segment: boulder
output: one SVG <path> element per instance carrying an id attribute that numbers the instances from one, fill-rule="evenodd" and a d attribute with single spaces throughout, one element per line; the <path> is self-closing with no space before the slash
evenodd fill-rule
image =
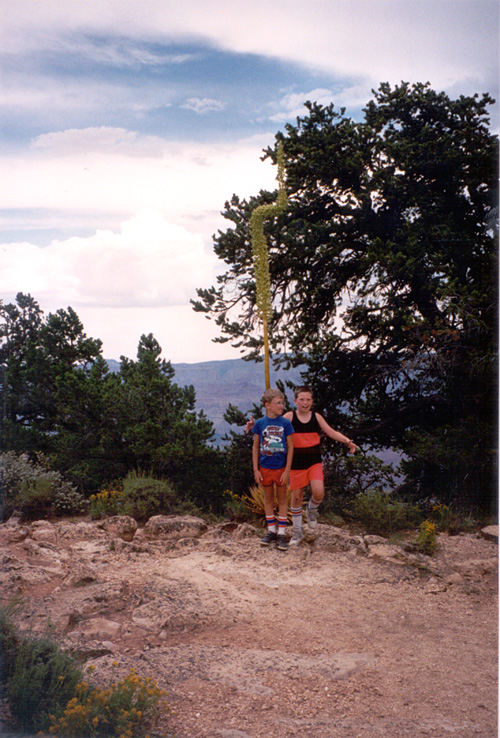
<path id="1" fill-rule="evenodd" d="M 481 530 L 480 535 L 485 539 L 494 542 L 498 544 L 499 529 L 499 525 L 491 525 L 487 526 Z"/>
<path id="2" fill-rule="evenodd" d="M 115 536 L 131 543 L 136 533 L 138 525 L 134 518 L 124 515 L 117 515 L 103 520 L 98 525 L 98 527 Z"/>
<path id="3" fill-rule="evenodd" d="M 22 542 L 29 534 L 29 528 L 21 523 L 21 515 L 15 511 L 7 521 L 0 526 L 0 543 L 4 544 Z"/>
<path id="4" fill-rule="evenodd" d="M 144 527 L 144 531 L 147 538 L 151 540 L 176 540 L 184 538 L 198 538 L 206 532 L 208 527 L 203 519 L 193 516 L 168 516 L 158 515 L 149 519 Z"/>

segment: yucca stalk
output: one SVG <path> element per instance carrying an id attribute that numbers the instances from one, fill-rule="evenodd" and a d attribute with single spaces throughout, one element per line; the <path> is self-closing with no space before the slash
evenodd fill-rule
<path id="1" fill-rule="evenodd" d="M 278 171 L 277 175 L 278 183 L 278 194 L 276 203 L 257 206 L 251 214 L 250 223 L 251 240 L 254 259 L 254 269 L 256 285 L 256 295 L 257 313 L 262 323 L 263 329 L 265 384 L 266 389 L 270 389 L 269 346 L 269 325 L 272 315 L 272 295 L 269 268 L 269 259 L 267 243 L 264 233 L 264 220 L 277 216 L 286 210 L 287 204 L 287 197 L 285 187 L 285 172 L 283 146 L 281 141 L 278 146 L 277 157 Z"/>

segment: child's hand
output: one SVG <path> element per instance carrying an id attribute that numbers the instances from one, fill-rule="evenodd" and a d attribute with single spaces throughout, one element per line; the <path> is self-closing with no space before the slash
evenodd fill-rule
<path id="1" fill-rule="evenodd" d="M 288 484 L 289 478 L 289 471 L 287 470 L 285 470 L 282 475 L 280 479 L 280 486 L 284 486 Z"/>
<path id="2" fill-rule="evenodd" d="M 247 433 L 249 433 L 252 429 L 255 423 L 255 419 L 251 416 L 249 420 L 247 422 L 244 428 L 244 432 Z"/>
<path id="3" fill-rule="evenodd" d="M 350 440 L 347 444 L 351 453 L 357 453 L 355 452 L 359 450 L 359 447 L 353 442 L 355 441 Z"/>
<path id="4" fill-rule="evenodd" d="M 254 479 L 257 485 L 263 484 L 262 483 L 262 475 L 260 471 L 258 470 L 254 472 Z"/>

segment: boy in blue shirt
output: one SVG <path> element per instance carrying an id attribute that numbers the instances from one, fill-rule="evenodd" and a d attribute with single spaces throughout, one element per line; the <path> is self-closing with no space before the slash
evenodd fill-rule
<path id="1" fill-rule="evenodd" d="M 281 417 L 284 409 L 284 395 L 278 389 L 268 389 L 263 393 L 262 400 L 266 410 L 266 415 L 255 422 L 253 429 L 254 438 L 252 453 L 254 476 L 256 484 L 262 484 L 264 493 L 264 506 L 268 531 L 261 541 L 261 546 L 268 546 L 275 541 L 279 550 L 287 550 L 288 542 L 285 534 L 288 512 L 287 487 L 293 454 L 293 442 L 292 435 L 294 431 L 290 421 Z M 276 525 L 274 505 L 274 487 L 276 483 L 278 506 L 278 531 Z"/>

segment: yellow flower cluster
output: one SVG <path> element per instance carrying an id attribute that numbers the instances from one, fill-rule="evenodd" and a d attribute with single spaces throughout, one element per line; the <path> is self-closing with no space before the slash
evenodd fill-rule
<path id="1" fill-rule="evenodd" d="M 95 495 L 91 495 L 89 499 L 92 502 L 108 502 L 114 500 L 118 497 L 124 493 L 120 490 L 103 490 Z"/>
<path id="2" fill-rule="evenodd" d="M 77 685 L 75 697 L 68 702 L 62 716 L 58 720 L 54 715 L 50 715 L 51 723 L 49 731 L 53 736 L 64 736 L 64 738 L 96 738 L 100 736 L 116 736 L 116 738 L 143 738 L 146 725 L 154 723 L 159 716 L 160 711 L 168 709 L 165 704 L 159 702 L 167 695 L 151 678 L 140 678 L 133 667 L 124 679 L 107 688 L 93 687 L 82 681 Z"/>
<path id="3" fill-rule="evenodd" d="M 435 523 L 428 520 L 425 520 L 420 524 L 419 531 L 417 538 L 417 544 L 421 552 L 431 556 L 437 550 L 437 531 Z"/>

